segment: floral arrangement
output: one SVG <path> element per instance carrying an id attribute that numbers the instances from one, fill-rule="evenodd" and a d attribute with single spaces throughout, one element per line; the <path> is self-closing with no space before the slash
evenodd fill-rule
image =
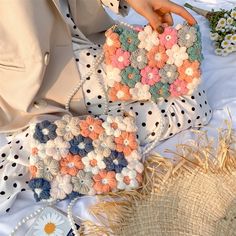
<path id="1" fill-rule="evenodd" d="M 222 9 L 219 11 L 208 11 L 198 8 L 186 3 L 185 6 L 191 9 L 201 15 L 205 17 L 209 20 L 211 30 L 210 37 L 214 42 L 215 49 L 215 53 L 218 55 L 222 56 L 226 56 L 231 53 L 236 51 L 236 8 L 230 10 L 226 10 Z"/>
<path id="2" fill-rule="evenodd" d="M 101 194 L 123 190 L 131 190 L 139 187 L 142 180 L 143 165 L 141 162 L 141 155 L 139 151 L 139 144 L 136 135 L 137 128 L 135 124 L 135 120 L 132 115 L 124 116 L 108 116 L 101 118 L 96 118 L 89 116 L 82 120 L 81 118 L 65 115 L 62 119 L 52 122 L 45 120 L 39 123 L 32 125 L 32 141 L 31 143 L 32 153 L 30 157 L 30 167 L 31 179 L 28 186 L 33 190 L 36 201 L 45 200 L 49 201 L 54 200 L 72 199 L 81 195 L 90 195 Z"/>
<path id="3" fill-rule="evenodd" d="M 104 46 L 105 59 L 107 75 L 106 82 L 108 89 L 108 96 L 111 101 L 147 100 L 151 100 L 155 101 L 160 98 L 175 97 L 192 94 L 194 90 L 200 82 L 200 65 L 203 58 L 201 51 L 201 37 L 198 25 L 192 26 L 186 24 L 173 27 L 166 26 L 162 35 L 152 29 L 151 26 L 130 28 L 123 26 L 114 26 L 106 32 L 106 42 Z"/>

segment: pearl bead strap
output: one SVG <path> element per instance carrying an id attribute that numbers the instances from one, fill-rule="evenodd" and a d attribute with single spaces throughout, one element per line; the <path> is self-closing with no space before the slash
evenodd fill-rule
<path id="1" fill-rule="evenodd" d="M 44 207 L 42 207 L 38 209 L 32 213 L 28 216 L 25 217 L 20 221 L 18 223 L 12 231 L 11 230 L 10 236 L 15 236 L 15 235 L 19 228 L 20 227 L 28 221 L 33 218 L 40 214 L 46 207 L 45 205 Z"/>

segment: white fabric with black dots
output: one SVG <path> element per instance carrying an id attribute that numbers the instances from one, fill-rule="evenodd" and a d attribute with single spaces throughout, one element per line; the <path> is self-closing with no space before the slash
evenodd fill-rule
<path id="1" fill-rule="evenodd" d="M 11 213 L 11 208 L 12 204 L 19 193 L 28 190 L 28 185 L 29 176 L 28 167 L 30 152 L 29 141 L 30 139 L 29 134 L 26 129 L 26 131 L 21 133 L 14 136 L 10 136 L 6 137 L 5 144 L 4 146 L 0 148 L 0 215 L 7 213 Z"/>
<path id="2" fill-rule="evenodd" d="M 183 96 L 178 98 L 160 99 L 155 105 L 151 102 L 135 102 L 127 103 L 122 106 L 121 103 L 109 103 L 109 114 L 118 115 L 121 111 L 121 105 L 126 111 L 131 110 L 136 113 L 136 117 L 138 129 L 138 136 L 142 146 L 155 140 L 160 121 L 158 109 L 160 109 L 161 113 L 166 125 L 160 140 L 161 141 L 173 136 L 183 130 L 185 130 L 191 127 L 200 127 L 207 124 L 210 120 L 212 111 L 208 104 L 206 95 L 204 90 L 198 89 L 190 96 Z M 101 64 L 93 75 L 89 77 L 83 86 L 83 90 L 86 103 L 89 113 L 95 115 L 103 114 L 104 110 L 105 99 L 102 95 L 103 93 L 99 84 L 99 81 L 103 81 L 106 88 L 106 80 L 105 65 Z M 102 52 L 100 46 L 94 46 L 86 50 L 75 51 L 75 55 L 81 76 L 85 75 L 90 70 L 91 66 Z"/>

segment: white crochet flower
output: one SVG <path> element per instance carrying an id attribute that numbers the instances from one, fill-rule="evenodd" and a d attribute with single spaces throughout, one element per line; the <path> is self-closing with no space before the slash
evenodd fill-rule
<path id="1" fill-rule="evenodd" d="M 99 139 L 94 140 L 93 142 L 94 150 L 96 153 L 105 157 L 107 157 L 111 154 L 111 150 L 115 150 L 116 146 L 111 137 L 104 133 L 99 136 Z"/>
<path id="2" fill-rule="evenodd" d="M 57 137 L 57 138 L 53 140 L 49 140 L 46 145 L 46 154 L 49 156 L 53 157 L 54 159 L 59 161 L 61 158 L 66 156 L 69 152 L 70 144 L 66 141 L 64 141 L 61 137 Z"/>
<path id="3" fill-rule="evenodd" d="M 90 152 L 89 152 L 87 156 L 82 158 L 82 161 L 85 166 L 84 171 L 87 172 L 91 172 L 95 175 L 99 173 L 99 171 L 106 168 L 106 165 L 103 160 L 103 156 L 99 154 L 98 154 L 94 151 Z"/>
<path id="4" fill-rule="evenodd" d="M 114 87 L 114 85 L 116 82 L 120 82 L 121 80 L 121 76 L 120 74 L 121 70 L 110 65 L 107 65 L 106 68 L 106 74 L 107 80 L 106 78 L 107 86 L 110 87 Z"/>
<path id="5" fill-rule="evenodd" d="M 64 138 L 64 140 L 69 141 L 75 137 L 73 136 L 77 136 L 80 134 L 80 130 L 79 123 L 80 119 L 77 117 L 73 117 L 69 115 L 64 115 L 61 120 L 54 121 L 57 126 L 56 132 L 58 136 L 60 136 Z"/>
<path id="6" fill-rule="evenodd" d="M 183 26 L 184 25 L 178 24 L 175 26 L 175 28 L 177 31 L 181 29 Z"/>
<path id="7" fill-rule="evenodd" d="M 147 100 L 151 99 L 151 93 L 149 91 L 150 87 L 149 85 L 145 85 L 139 82 L 137 83 L 136 83 L 135 87 L 130 89 L 130 94 L 131 94 L 133 99 L 138 101 L 143 100 Z"/>
<path id="8" fill-rule="evenodd" d="M 133 150 L 129 156 L 126 156 L 126 158 L 128 162 L 129 163 L 136 160 L 140 161 L 142 158 L 141 154 L 140 154 L 139 150 L 134 150 L 134 152 Z"/>
<path id="9" fill-rule="evenodd" d="M 71 177 L 70 175 L 66 175 L 62 176 L 63 175 L 57 175 L 55 179 L 51 182 L 51 188 L 50 192 L 51 196 L 54 200 L 61 199 L 61 200 L 66 198 L 66 195 L 71 193 L 73 189 L 73 187 L 71 183 Z"/>
<path id="10" fill-rule="evenodd" d="M 44 178 L 50 181 L 54 178 L 54 176 L 58 174 L 59 170 L 59 162 L 54 159 L 50 157 L 45 157 L 43 161 L 38 161 L 35 165 L 37 169 L 36 177 L 39 178 Z"/>
<path id="11" fill-rule="evenodd" d="M 35 151 L 34 152 L 38 153 L 36 154 L 35 155 L 36 155 L 43 159 L 44 158 L 47 156 L 46 151 L 46 147 L 45 149 L 46 145 L 43 143 L 41 143 L 37 140 L 33 139 L 31 143 L 31 149 Z M 31 154 L 33 155 L 35 154 Z"/>
<path id="12" fill-rule="evenodd" d="M 178 67 L 182 66 L 184 60 L 188 59 L 188 55 L 186 51 L 186 47 L 181 47 L 176 44 L 172 47 L 172 48 L 167 50 L 166 53 L 169 57 L 169 58 L 167 62 L 169 64 L 174 64 Z"/>
<path id="13" fill-rule="evenodd" d="M 139 184 L 137 180 L 136 181 L 137 173 L 135 170 L 129 170 L 131 169 L 124 167 L 121 173 L 117 173 L 116 176 L 117 184 L 117 188 L 120 190 L 130 190 L 135 189 L 139 187 Z"/>
<path id="14" fill-rule="evenodd" d="M 141 174 L 144 170 L 144 167 L 142 163 L 138 160 L 133 160 L 129 162 L 127 166 L 127 168 L 131 169 L 129 170 L 134 170 L 139 173 Z"/>
<path id="15" fill-rule="evenodd" d="M 142 31 L 138 33 L 138 37 L 140 41 L 140 43 L 138 47 L 142 49 L 143 48 L 149 51 L 155 46 L 159 45 L 159 41 L 158 34 L 157 32 L 152 30 L 151 26 L 146 26 L 143 31 Z"/>
<path id="16" fill-rule="evenodd" d="M 189 90 L 188 95 L 194 94 L 193 93 L 194 91 L 198 86 L 201 82 L 201 78 L 194 78 L 191 83 L 188 83 L 187 87 Z"/>
<path id="17" fill-rule="evenodd" d="M 119 116 L 107 116 L 107 117 L 106 121 L 102 124 L 103 128 L 104 128 L 107 135 L 115 135 L 113 136 L 118 137 L 121 135 L 121 131 L 132 132 L 136 132 L 137 130 L 137 128 L 135 122 L 134 117 L 130 116 L 125 117 Z"/>

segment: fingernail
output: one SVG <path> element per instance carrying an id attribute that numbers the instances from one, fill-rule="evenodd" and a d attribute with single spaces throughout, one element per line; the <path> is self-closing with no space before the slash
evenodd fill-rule
<path id="1" fill-rule="evenodd" d="M 164 28 L 161 26 L 160 25 L 157 29 L 158 33 L 162 34 L 164 32 Z"/>

